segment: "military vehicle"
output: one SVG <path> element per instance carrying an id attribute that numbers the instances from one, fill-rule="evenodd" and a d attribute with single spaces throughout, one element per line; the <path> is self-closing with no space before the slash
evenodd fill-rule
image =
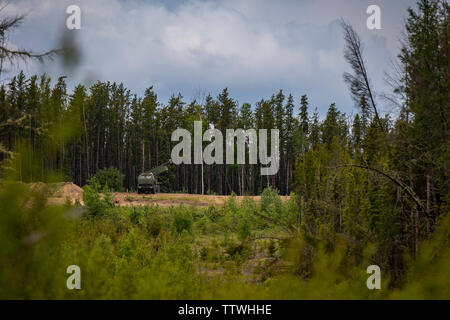
<path id="1" fill-rule="evenodd" d="M 157 167 L 152 169 L 147 172 L 142 173 L 139 175 L 137 180 L 138 184 L 138 194 L 145 193 L 150 193 L 154 194 L 160 191 L 160 184 L 157 179 L 157 176 L 162 173 L 168 171 L 167 165 L 171 163 L 171 160 Z"/>

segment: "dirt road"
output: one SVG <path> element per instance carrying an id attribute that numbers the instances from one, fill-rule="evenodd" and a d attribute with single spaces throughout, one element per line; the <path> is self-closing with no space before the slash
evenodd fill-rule
<path id="1" fill-rule="evenodd" d="M 113 193 L 112 196 L 118 206 L 134 206 L 157 205 L 161 207 L 179 206 L 180 205 L 202 207 L 208 207 L 212 205 L 219 206 L 224 205 L 227 200 L 231 196 L 206 195 L 179 193 L 138 194 L 136 193 Z M 39 190 L 45 193 L 48 197 L 49 204 L 56 205 L 61 205 L 69 201 L 73 204 L 77 202 L 83 205 L 83 189 L 76 185 L 70 182 L 63 182 L 61 183 L 50 184 L 36 183 L 30 184 L 30 188 L 35 191 Z M 261 196 L 249 196 L 256 202 L 261 201 Z M 241 202 L 246 197 L 242 196 L 236 196 L 237 203 Z M 281 196 L 283 201 L 289 199 L 289 196 Z"/>
<path id="2" fill-rule="evenodd" d="M 165 193 L 151 194 L 145 194 L 129 193 L 127 198 L 127 193 L 113 193 L 113 198 L 119 206 L 130 206 L 157 205 L 161 207 L 178 206 L 182 204 L 186 206 L 207 207 L 211 205 L 222 206 L 230 196 L 207 195 L 189 194 L 180 193 L 180 194 Z M 261 196 L 250 196 L 250 198 L 257 202 L 261 200 Z M 236 196 L 237 202 L 241 202 L 244 198 L 244 196 Z M 281 196 L 283 201 L 287 200 L 290 196 Z"/>

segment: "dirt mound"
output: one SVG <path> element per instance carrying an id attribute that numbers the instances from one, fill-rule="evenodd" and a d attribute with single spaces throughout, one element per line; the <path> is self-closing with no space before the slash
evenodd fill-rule
<path id="1" fill-rule="evenodd" d="M 32 182 L 34 183 L 29 183 L 29 188 L 30 186 L 31 191 L 42 192 L 46 192 L 47 186 L 45 183 L 41 182 Z"/>
<path id="2" fill-rule="evenodd" d="M 41 192 L 47 196 L 49 204 L 57 205 L 64 204 L 68 199 L 73 205 L 77 202 L 83 205 L 83 190 L 78 186 L 71 182 L 66 182 L 54 183 L 46 184 L 42 182 L 36 182 L 28 184 L 31 190 Z"/>
<path id="3" fill-rule="evenodd" d="M 68 199 L 73 203 L 77 201 L 81 203 L 82 203 L 83 194 L 83 190 L 78 186 L 71 182 L 67 182 L 65 183 L 60 183 L 56 185 L 55 191 L 52 196 L 56 198 L 61 198 L 65 200 Z"/>

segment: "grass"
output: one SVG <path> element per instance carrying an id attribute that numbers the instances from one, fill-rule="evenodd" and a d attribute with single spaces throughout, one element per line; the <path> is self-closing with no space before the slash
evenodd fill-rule
<path id="1" fill-rule="evenodd" d="M 362 258 L 355 259 L 351 245 L 338 236 L 331 241 L 328 235 L 312 240 L 300 229 L 290 232 L 261 218 L 257 213 L 294 224 L 296 220 L 295 197 L 285 202 L 280 202 L 275 192 L 266 192 L 260 204 L 249 198 L 239 203 L 231 196 L 223 206 L 212 206 L 205 208 L 184 206 L 165 208 L 157 206 L 129 207 L 115 207 L 109 196 L 99 197 L 92 189 L 85 193 L 86 209 L 69 206 L 48 206 L 42 193 L 31 192 L 21 185 L 12 184 L 0 190 L 0 299 L 19 299 L 308 299 L 449 298 L 447 268 L 449 261 L 448 239 L 449 219 L 443 221 L 435 239 L 424 245 L 416 264 L 411 265 L 408 281 L 402 288 L 389 288 L 389 281 L 385 275 L 382 279 L 382 290 L 367 290 L 365 269 L 370 262 L 371 250 L 365 250 Z M 81 290 L 68 290 L 66 286 L 67 277 L 66 268 L 70 265 L 78 265 L 81 269 Z M 86 212 L 83 217 L 74 219 L 72 212 Z"/>

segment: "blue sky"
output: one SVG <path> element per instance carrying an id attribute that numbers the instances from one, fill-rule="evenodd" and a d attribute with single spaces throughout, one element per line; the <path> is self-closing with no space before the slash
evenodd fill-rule
<path id="1" fill-rule="evenodd" d="M 12 45 L 19 48 L 30 48 L 37 51 L 56 47 L 65 27 L 67 5 L 79 5 L 82 12 L 82 30 L 72 30 L 82 51 L 82 59 L 73 73 L 61 68 L 57 60 L 41 64 L 33 62 L 19 66 L 29 74 L 49 73 L 54 79 L 63 74 L 68 75 L 69 89 L 75 83 L 89 84 L 97 80 L 122 82 L 135 93 L 142 95 L 146 87 L 153 85 L 161 101 L 165 103 L 171 95 L 180 92 L 188 101 L 194 98 L 201 98 L 210 93 L 215 96 L 226 86 L 239 103 L 249 102 L 253 104 L 261 98 L 268 98 L 282 88 L 286 94 L 292 93 L 298 105 L 301 94 L 308 94 L 312 109 L 317 107 L 321 115 L 325 113 L 330 103 L 336 102 L 338 108 L 349 114 L 357 112 L 342 78 L 342 73 L 349 70 L 343 58 L 343 41 L 338 19 L 343 18 L 354 26 L 364 42 L 365 57 L 373 85 L 378 94 L 389 91 L 383 80 L 385 72 L 390 70 L 390 62 L 397 56 L 408 7 L 416 5 L 414 0 L 341 0 L 300 0 L 294 1 L 250 0 L 186 1 L 102 0 L 14 0 L 1 14 L 28 13 L 26 22 L 9 37 Z M 368 30 L 366 26 L 366 9 L 371 3 L 381 7 L 382 30 Z M 386 112 L 392 108 L 379 99 Z"/>

